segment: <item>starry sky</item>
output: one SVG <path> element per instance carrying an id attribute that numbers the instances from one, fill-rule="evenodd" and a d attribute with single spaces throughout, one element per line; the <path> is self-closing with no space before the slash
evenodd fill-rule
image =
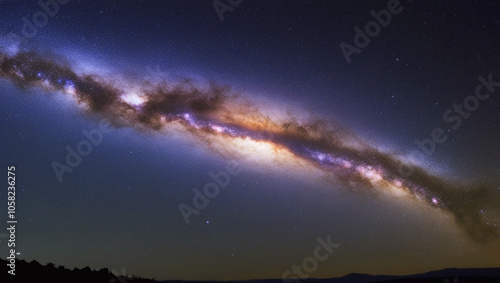
<path id="1" fill-rule="evenodd" d="M 17 245 L 20 258 L 70 267 L 109 268 L 152 279 L 231 280 L 281 278 L 284 272 L 313 255 L 319 237 L 341 244 L 308 276 L 326 278 L 352 273 L 409 274 L 453 267 L 499 267 L 500 244 L 500 126 L 499 5 L 493 1 L 134 1 L 60 1 L 45 10 L 35 1 L 0 1 L 0 118 L 2 167 L 16 165 Z M 394 12 L 376 34 L 365 28 L 382 9 Z M 210 197 L 198 197 L 209 184 L 214 184 L 218 191 Z M 1 257 L 8 256 L 5 241 L 1 238 Z M 84 153 L 67 161 L 68 153 Z M 7 211 L 6 201 L 1 202 L 0 209 Z M 360 39 L 357 29 L 370 41 Z M 0 195 L 6 200 L 6 189 Z"/>

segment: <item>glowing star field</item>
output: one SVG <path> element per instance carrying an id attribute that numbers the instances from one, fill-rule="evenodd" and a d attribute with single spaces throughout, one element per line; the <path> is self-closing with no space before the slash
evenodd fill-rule
<path id="1" fill-rule="evenodd" d="M 141 277 L 168 280 L 238 280 L 306 278 L 332 278 L 354 273 L 393 275 L 417 274 L 447 268 L 497 268 L 500 249 L 500 129 L 500 77 L 497 28 L 498 6 L 491 1 L 463 4 L 398 2 L 381 3 L 243 1 L 173 1 L 158 3 L 118 2 L 18 3 L 0 3 L 0 9 L 12 11 L 0 18 L 0 85 L 3 140 L 1 154 L 5 166 L 16 166 L 17 179 L 18 258 L 69 267 L 122 268 Z M 242 172 L 233 176 L 211 197 L 195 195 L 211 202 L 187 221 L 180 204 L 196 205 L 192 194 L 214 182 L 211 176 L 223 174 L 228 162 L 238 162 Z M 64 161 L 69 149 L 88 137 L 89 129 L 99 128 L 99 121 L 108 121 L 112 131 L 99 134 L 99 146 L 91 147 L 76 166 Z M 385 22 L 381 34 L 357 28 L 371 25 L 398 6 L 398 14 Z M 357 47 L 362 40 L 369 42 L 348 61 L 341 42 L 352 40 Z M 37 8 L 51 17 L 43 26 L 38 22 Z M 26 37 L 27 21 L 33 21 L 37 34 Z M 329 255 L 319 261 L 315 244 L 325 248 Z M 305 262 L 315 257 L 314 269 Z"/>

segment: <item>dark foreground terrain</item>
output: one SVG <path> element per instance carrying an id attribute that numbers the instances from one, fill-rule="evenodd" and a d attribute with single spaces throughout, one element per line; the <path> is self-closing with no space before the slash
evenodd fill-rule
<path id="1" fill-rule="evenodd" d="M 0 277 L 8 279 L 0 282 L 66 282 L 77 283 L 82 282 L 123 283 L 151 283 L 156 282 L 173 283 L 182 282 L 186 283 L 191 282 L 208 283 L 227 282 L 229 281 L 180 281 L 176 280 L 166 281 L 160 281 L 152 279 L 146 279 L 133 276 L 115 274 L 106 268 L 98 270 L 93 270 L 88 267 L 80 269 L 76 268 L 70 269 L 50 263 L 43 265 L 35 261 L 28 262 L 23 260 L 17 260 L 15 272 L 15 277 L 7 273 L 10 269 L 6 260 L 0 258 L 0 263 L 2 266 L 2 274 Z M 415 283 L 419 282 L 434 283 L 500 283 L 500 268 L 484 268 L 476 269 L 472 268 L 464 269 L 456 269 L 452 268 L 420 274 L 401 276 L 356 274 L 350 274 L 340 278 L 320 279 L 309 279 L 301 280 L 295 279 L 285 280 L 285 282 L 294 283 L 302 282 L 313 283 L 360 283 L 379 282 L 402 283 Z M 244 283 L 283 283 L 282 279 L 264 279 L 262 280 L 234 281 Z"/>

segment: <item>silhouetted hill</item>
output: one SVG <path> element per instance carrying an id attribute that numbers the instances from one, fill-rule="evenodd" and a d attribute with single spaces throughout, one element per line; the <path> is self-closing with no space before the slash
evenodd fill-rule
<path id="1" fill-rule="evenodd" d="M 374 282 L 381 283 L 415 283 L 419 282 L 430 283 L 500 283 L 500 268 L 485 268 L 473 269 L 475 268 L 461 269 L 452 268 L 419 274 L 402 276 L 384 275 L 373 275 L 353 273 L 339 278 L 319 279 L 311 279 L 299 280 L 303 283 L 370 283 Z M 273 280 L 260 280 L 246 281 L 246 283 L 283 283 L 283 281 L 278 279 Z M 298 280 L 291 279 L 284 281 L 291 283 L 299 283 Z"/>
<path id="2" fill-rule="evenodd" d="M 1 282 L 21 282 L 25 283 L 36 282 L 65 282 L 78 283 L 82 282 L 103 283 L 153 283 L 157 282 L 164 283 L 225 283 L 229 282 L 250 283 L 284 283 L 281 279 L 250 280 L 242 281 L 184 281 L 178 280 L 158 281 L 133 277 L 116 276 L 106 268 L 99 270 L 92 270 L 88 267 L 81 269 L 75 268 L 71 270 L 61 266 L 56 267 L 53 263 L 42 265 L 36 261 L 29 262 L 22 260 L 17 260 L 16 265 L 16 275 L 14 276 L 7 274 L 8 269 L 6 260 L 0 258 L 1 270 L 2 274 L 0 278 L 7 278 L 7 280 L 1 280 Z M 452 268 L 419 274 L 402 276 L 380 275 L 371 275 L 354 273 L 339 278 L 321 279 L 307 279 L 303 280 L 291 279 L 285 281 L 292 283 L 367 283 L 376 282 L 381 283 L 385 282 L 390 283 L 416 283 L 420 282 L 431 283 L 500 283 L 500 268 L 481 268 L 477 269 L 471 268 L 461 269 Z"/>
<path id="3" fill-rule="evenodd" d="M 139 278 L 131 278 L 120 276 L 117 277 L 106 268 L 99 270 L 91 270 L 88 266 L 82 269 L 75 268 L 71 270 L 61 266 L 56 267 L 54 264 L 50 263 L 43 265 L 34 260 L 30 262 L 18 259 L 16 262 L 15 276 L 6 273 L 11 269 L 7 266 L 8 262 L 4 259 L 0 259 L 1 269 L 2 274 L 0 278 L 6 278 L 7 280 L 1 280 L 1 282 L 21 282 L 25 283 L 38 282 L 56 282 L 87 283 L 92 282 L 101 283 L 152 283 L 157 281 Z"/>

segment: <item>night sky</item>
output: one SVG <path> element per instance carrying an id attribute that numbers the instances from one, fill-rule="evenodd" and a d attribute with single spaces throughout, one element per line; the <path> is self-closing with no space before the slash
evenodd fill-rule
<path id="1" fill-rule="evenodd" d="M 35 1 L 0 1 L 0 119 L 2 168 L 16 166 L 17 257 L 69 267 L 109 268 L 144 277 L 160 279 L 231 280 L 266 278 L 297 277 L 291 269 L 313 255 L 319 238 L 337 245 L 307 276 L 324 278 L 356 273 L 383 274 L 410 274 L 446 268 L 500 267 L 500 55 L 500 8 L 496 1 L 200 1 L 45 1 L 47 12 Z M 1 189 L 1 213 L 7 221 L 6 189 Z M 0 238 L 1 258 L 8 256 L 5 238 Z"/>

